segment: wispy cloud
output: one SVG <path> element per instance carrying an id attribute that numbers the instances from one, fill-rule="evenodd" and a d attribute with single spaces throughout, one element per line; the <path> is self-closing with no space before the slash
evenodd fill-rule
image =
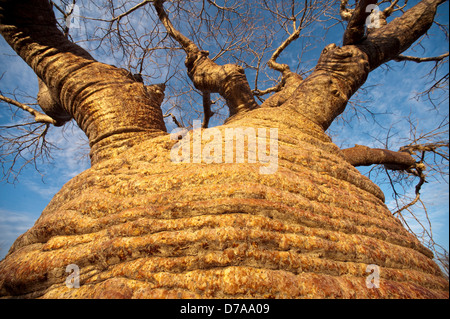
<path id="1" fill-rule="evenodd" d="M 20 212 L 2 209 L 0 207 L 0 259 L 4 258 L 9 249 L 19 235 L 23 234 L 25 232 L 30 228 L 31 228 L 36 220 L 36 214 L 28 212 Z"/>

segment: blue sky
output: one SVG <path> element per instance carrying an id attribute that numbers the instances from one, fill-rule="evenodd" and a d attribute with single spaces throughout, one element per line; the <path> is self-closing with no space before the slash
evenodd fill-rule
<path id="1" fill-rule="evenodd" d="M 32 226 L 53 196 L 68 180 L 89 167 L 87 142 L 83 133 L 72 123 L 62 128 L 51 128 L 48 139 L 60 148 L 52 152 L 53 162 L 40 165 L 41 173 L 37 172 L 33 166 L 28 166 L 19 177 L 19 181 L 13 184 L 4 182 L 0 183 L 0 258 L 3 258 L 15 239 Z M 430 65 L 411 63 L 391 63 L 389 72 L 382 68 L 372 72 L 365 86 L 370 88 L 367 95 L 360 97 L 371 101 L 367 104 L 373 112 L 386 113 L 377 117 L 377 121 L 385 128 L 391 127 L 395 137 L 391 139 L 390 148 L 396 151 L 409 136 L 409 125 L 405 118 L 412 113 L 419 130 L 427 131 L 430 127 L 434 127 L 442 114 L 448 116 L 448 106 L 444 106 L 438 110 L 430 110 L 431 105 L 425 101 L 414 100 L 415 93 L 423 90 L 427 82 L 425 76 L 430 70 Z M 37 96 L 37 79 L 33 72 L 12 50 L 0 36 L 0 73 L 3 77 L 0 82 L 0 90 L 4 93 L 16 92 L 21 102 L 29 103 L 33 100 L 22 95 Z M 449 188 L 447 175 L 444 181 L 425 184 L 422 190 L 422 199 L 426 206 L 428 214 L 432 223 L 435 240 L 448 250 L 449 244 Z M 337 121 L 330 129 L 330 134 L 337 145 L 347 147 L 359 144 L 375 147 L 383 147 L 381 142 L 384 138 L 385 131 L 368 116 L 366 120 L 355 121 L 343 126 L 341 121 Z M 304 56 L 305 64 L 302 68 L 307 69 L 314 65 L 317 54 L 326 44 L 334 42 L 340 44 L 342 33 L 338 28 L 328 34 L 324 41 L 313 43 L 309 56 Z M 438 55 L 448 51 L 448 42 L 431 38 L 422 42 L 427 47 L 426 56 Z M 295 66 L 303 43 L 299 42 L 292 45 L 282 56 L 281 61 Z M 12 117 L 12 113 L 5 103 L 0 103 L 0 126 L 16 123 L 18 119 Z M 386 195 L 386 202 L 389 208 L 395 211 L 395 205 L 389 185 L 383 183 L 381 186 Z M 100 61 L 119 65 L 111 57 L 97 52 L 97 57 Z M 441 10 L 442 14 L 440 20 L 448 22 L 448 1 Z M 416 52 L 408 52 L 412 55 L 423 56 L 421 48 L 416 48 Z M 414 184 L 405 190 L 412 197 L 414 192 Z M 168 121 L 168 129 L 173 128 L 173 124 Z M 215 119 L 211 122 L 216 125 L 221 123 Z M 448 72 L 448 63 L 446 67 L 443 72 Z M 360 170 L 367 173 L 368 169 L 364 168 Z M 253 73 L 248 72 L 249 79 Z"/>

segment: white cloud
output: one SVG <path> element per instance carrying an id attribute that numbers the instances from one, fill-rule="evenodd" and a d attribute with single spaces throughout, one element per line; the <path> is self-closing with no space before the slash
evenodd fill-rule
<path id="1" fill-rule="evenodd" d="M 0 207 L 0 259 L 2 259 L 6 254 L 11 246 L 17 238 L 17 237 L 25 232 L 32 227 L 36 220 L 36 215 L 29 212 L 19 212 L 2 209 Z"/>

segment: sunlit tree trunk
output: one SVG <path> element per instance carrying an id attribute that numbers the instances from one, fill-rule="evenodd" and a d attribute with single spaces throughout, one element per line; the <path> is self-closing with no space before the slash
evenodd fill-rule
<path id="1" fill-rule="evenodd" d="M 18 238 L 0 265 L 0 296 L 58 298 L 178 298 L 229 297 L 298 298 L 448 298 L 448 282 L 432 259 L 432 253 L 402 226 L 385 205 L 382 191 L 354 168 L 349 158 L 364 156 L 341 151 L 324 132 L 343 110 L 349 98 L 364 82 L 370 70 L 397 56 L 430 27 L 439 1 L 424 0 L 404 15 L 401 21 L 386 26 L 390 41 L 381 40 L 382 29 L 366 39 L 347 34 L 348 46 L 329 45 L 325 48 L 314 72 L 305 80 L 294 76 L 278 94 L 276 105 L 257 107 L 246 86 L 217 88 L 229 69 L 240 83 L 246 79 L 230 65 L 202 70 L 204 64 L 213 63 L 186 43 L 186 53 L 197 55 L 188 72 L 200 90 L 220 93 L 227 99 L 232 117 L 218 129 L 220 139 L 213 142 L 225 145 L 226 130 L 233 128 L 262 128 L 269 134 L 271 128 L 277 128 L 277 170 L 271 174 L 261 174 L 262 163 L 194 163 L 173 163 L 170 153 L 176 142 L 165 130 L 160 107 L 163 95 L 161 86 L 147 89 L 125 71 L 96 61 L 87 53 L 58 34 L 48 1 L 1 1 L 1 31 L 6 40 L 35 71 L 64 111 L 75 119 L 88 136 L 92 149 L 92 167 L 69 181 L 55 196 L 32 228 Z M 73 264 L 80 268 L 80 288 L 71 288 L 66 285 L 66 267 Z M 368 265 L 379 266 L 380 288 L 367 288 Z M 210 142 L 202 139 L 202 150 Z M 192 140 L 198 131 L 190 132 Z"/>

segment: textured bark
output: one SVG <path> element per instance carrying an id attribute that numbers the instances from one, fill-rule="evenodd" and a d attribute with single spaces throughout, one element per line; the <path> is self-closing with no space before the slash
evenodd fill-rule
<path id="1" fill-rule="evenodd" d="M 341 48 L 332 43 L 324 49 L 313 73 L 300 84 L 292 96 L 283 106 L 296 110 L 325 129 L 329 127 L 335 118 L 344 111 L 347 103 L 351 96 L 364 84 L 370 71 L 387 62 L 397 57 L 429 29 L 433 22 L 438 5 L 445 1 L 442 0 L 423 0 L 390 23 L 373 31 L 365 38 L 356 35 L 348 36 L 349 42 L 358 42 L 353 45 L 345 45 Z M 360 22 L 355 22 L 355 26 L 360 26 Z M 355 14 L 362 14 L 362 9 Z M 362 1 L 366 4 L 372 1 Z"/>
<path id="2" fill-rule="evenodd" d="M 0 9 L 1 18 L 0 25 L 0 32 L 13 49 L 29 64 L 48 89 L 45 94 L 44 111 L 46 111 L 45 105 L 51 105 L 49 110 L 50 116 L 57 114 L 69 114 L 86 134 L 89 139 L 91 148 L 91 161 L 95 163 L 104 158 L 108 158 L 145 138 L 162 133 L 166 131 L 160 106 L 154 103 L 154 99 L 147 92 L 143 84 L 136 81 L 127 71 L 95 61 L 88 52 L 67 40 L 56 26 L 56 21 L 49 2 L 44 1 L 2 1 Z M 42 104 L 42 94 L 40 98 Z"/>
<path id="3" fill-rule="evenodd" d="M 342 47 L 338 47 L 334 44 L 330 44 L 324 49 L 314 70 L 311 75 L 304 79 L 286 103 L 281 106 L 284 108 L 290 108 L 305 116 L 320 126 L 324 129 L 328 128 L 336 117 L 343 112 L 349 99 L 359 88 L 366 80 L 370 70 L 368 58 L 367 54 L 358 47 L 351 45 Z"/>
<path id="4" fill-rule="evenodd" d="M 38 298 L 198 298 L 448 298 L 448 282 L 432 259 L 432 253 L 404 228 L 386 207 L 382 191 L 352 166 L 324 131 L 376 65 L 388 57 L 377 58 L 374 52 L 384 44 L 376 36 L 366 43 L 339 48 L 332 44 L 324 50 L 315 71 L 305 80 L 293 77 L 292 85 L 285 86 L 291 95 L 287 101 L 273 102 L 280 107 L 267 107 L 239 112 L 218 129 L 223 135 L 226 128 L 278 128 L 278 170 L 273 174 L 259 174 L 260 163 L 173 163 L 170 156 L 175 141 L 165 132 L 159 105 L 163 97 L 163 86 L 144 87 L 124 71 L 92 60 L 86 53 L 56 34 L 50 20 L 41 21 L 42 27 L 35 27 L 40 13 L 48 15 L 48 1 L 29 2 L 0 2 L 12 15 L 1 11 L 1 32 L 18 53 L 30 64 L 68 114 L 74 117 L 90 139 L 95 159 L 92 167 L 69 181 L 53 198 L 33 227 L 17 239 L 0 265 L 0 296 Z M 367 267 L 370 263 L 380 266 L 380 289 L 370 289 L 366 287 Z M 75 263 L 80 269 L 80 288 L 67 288 L 65 267 Z M 201 57 L 193 62 L 192 67 L 202 71 L 209 60 Z M 116 138 L 123 141 L 124 135 L 131 137 L 118 149 L 113 142 Z M 226 72 L 226 66 L 211 66 L 216 73 Z M 24 18 L 30 19 L 30 28 L 23 24 Z M 144 139 L 138 132 L 147 132 Z"/>
<path id="5" fill-rule="evenodd" d="M 407 49 L 422 35 L 430 28 L 433 23 L 436 12 L 438 6 L 447 0 L 423 0 L 396 19 L 380 28 L 376 29 L 369 33 L 366 40 L 361 43 L 360 48 L 368 54 L 371 71 L 382 64 L 394 59 L 400 54 Z"/>
<path id="6" fill-rule="evenodd" d="M 356 44 L 360 42 L 364 39 L 365 33 L 365 27 L 367 18 L 371 12 L 367 10 L 368 5 L 373 5 L 377 3 L 377 0 L 360 0 L 357 4 L 353 12 L 346 29 L 343 39 L 343 44 L 345 45 Z"/>
<path id="7" fill-rule="evenodd" d="M 303 78 L 295 72 L 290 71 L 284 73 L 280 87 L 281 87 L 279 91 L 268 98 L 264 102 L 260 107 L 278 107 L 284 104 L 292 95 L 302 82 Z"/>
<path id="8" fill-rule="evenodd" d="M 55 298 L 118 298 L 205 297 L 216 298 L 233 297 L 294 298 L 447 298 L 448 284 L 431 258 L 432 254 L 392 216 L 384 204 L 382 191 L 348 163 L 319 126 L 293 112 L 275 108 L 248 111 L 247 116 L 218 128 L 222 131 L 231 127 L 277 127 L 279 131 L 279 167 L 275 175 L 261 175 L 258 170 L 259 164 L 176 164 L 171 162 L 169 152 L 174 143 L 168 135 L 146 141 L 114 158 L 95 165 L 66 184 L 50 203 L 34 226 L 16 241 L 8 255 L 0 264 L 0 293 L 4 296 Z M 80 289 L 70 289 L 65 286 L 65 267 L 70 264 L 79 265 L 81 273 Z M 369 263 L 380 265 L 380 289 L 367 289 L 365 282 Z"/>

